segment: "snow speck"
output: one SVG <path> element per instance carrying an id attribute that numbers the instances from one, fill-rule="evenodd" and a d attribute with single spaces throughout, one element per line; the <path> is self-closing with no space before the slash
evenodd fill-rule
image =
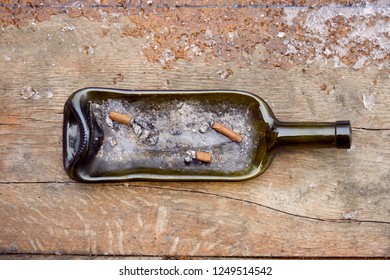
<path id="1" fill-rule="evenodd" d="M 356 150 L 356 146 L 352 144 L 350 148 L 351 149 L 346 150 L 349 152 L 352 152 Z"/>
<path id="2" fill-rule="evenodd" d="M 332 53 L 332 51 L 327 48 L 322 52 L 327 56 L 330 56 Z"/>
<path id="3" fill-rule="evenodd" d="M 233 32 L 229 32 L 228 34 L 228 37 L 230 41 L 234 41 L 235 39 L 239 38 L 237 31 Z"/>
<path id="4" fill-rule="evenodd" d="M 196 56 L 200 56 L 202 53 L 200 48 L 198 48 L 200 47 L 194 44 L 191 44 L 189 47 L 189 56 L 193 57 Z"/>
<path id="5" fill-rule="evenodd" d="M 375 105 L 375 99 L 373 94 L 371 93 L 364 93 L 363 96 L 363 103 L 365 108 L 369 110 L 373 110 L 373 109 Z"/>
<path id="6" fill-rule="evenodd" d="M 376 162 L 383 162 L 384 160 L 384 155 L 382 154 L 378 156 L 376 160 Z"/>
<path id="7" fill-rule="evenodd" d="M 364 65 L 364 64 L 367 60 L 368 58 L 365 56 L 361 56 L 352 67 L 352 68 L 356 70 L 361 69 Z"/>
<path id="8" fill-rule="evenodd" d="M 83 46 L 78 48 L 79 52 L 82 53 L 84 52 L 86 55 L 93 55 L 95 53 L 95 49 L 96 47 L 97 46 L 93 45 L 87 44 L 89 45 L 83 45 Z"/>
<path id="9" fill-rule="evenodd" d="M 231 69 L 227 69 L 223 70 L 220 70 L 217 72 L 220 76 L 221 79 L 227 79 L 231 74 L 232 76 L 233 72 Z"/>
<path id="10" fill-rule="evenodd" d="M 40 97 L 39 92 L 34 89 L 29 85 L 25 85 L 21 90 L 20 94 L 21 98 L 25 100 L 30 99 L 36 100 L 41 98 L 41 95 Z"/>
<path id="11" fill-rule="evenodd" d="M 300 12 L 306 10 L 306 8 L 303 9 L 299 8 L 285 8 L 284 11 L 285 17 L 284 15 L 283 19 L 286 23 L 289 26 L 293 25 L 293 20 L 298 16 Z"/>
<path id="12" fill-rule="evenodd" d="M 54 95 L 52 90 L 46 90 L 45 93 L 46 98 L 51 99 L 53 96 Z"/>
<path id="13" fill-rule="evenodd" d="M 75 26 L 71 25 L 67 25 L 62 28 L 61 29 L 62 32 L 70 31 L 74 31 L 76 29 Z"/>
<path id="14" fill-rule="evenodd" d="M 344 219 L 349 220 L 355 219 L 360 213 L 361 213 L 362 209 L 355 209 L 357 210 L 353 210 L 343 214 Z"/>

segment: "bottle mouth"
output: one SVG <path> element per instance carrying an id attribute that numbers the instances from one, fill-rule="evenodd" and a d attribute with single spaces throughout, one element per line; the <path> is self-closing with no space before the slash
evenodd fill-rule
<path id="1" fill-rule="evenodd" d="M 335 132 L 336 136 L 336 145 L 338 149 L 349 149 L 351 148 L 352 136 L 351 126 L 350 121 L 337 121 L 336 124 Z"/>

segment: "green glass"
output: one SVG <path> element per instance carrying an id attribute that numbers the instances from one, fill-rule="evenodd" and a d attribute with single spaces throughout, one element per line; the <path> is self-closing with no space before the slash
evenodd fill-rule
<path id="1" fill-rule="evenodd" d="M 278 149 L 283 146 L 289 147 L 336 148 L 349 149 L 351 144 L 351 129 L 349 121 L 327 122 L 282 122 L 276 119 L 267 103 L 260 98 L 250 93 L 239 91 L 138 91 L 100 88 L 86 88 L 73 93 L 66 102 L 64 107 L 63 150 L 64 167 L 68 175 L 75 180 L 88 182 L 129 180 L 204 181 L 238 181 L 256 177 L 267 169 Z M 238 143 L 212 129 L 209 124 L 216 120 L 243 136 L 242 142 Z M 212 163 L 206 163 L 195 160 L 190 162 L 185 160 L 188 151 L 203 151 L 212 154 Z M 127 114 L 133 119 L 129 125 L 117 123 L 108 117 L 111 111 Z"/>

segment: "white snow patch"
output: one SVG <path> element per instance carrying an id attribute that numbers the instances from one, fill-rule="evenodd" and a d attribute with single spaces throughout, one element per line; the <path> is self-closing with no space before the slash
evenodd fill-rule
<path id="1" fill-rule="evenodd" d="M 369 110 L 373 110 L 373 109 L 375 105 L 375 98 L 373 94 L 371 93 L 364 93 L 363 96 L 363 103 L 365 108 Z"/>

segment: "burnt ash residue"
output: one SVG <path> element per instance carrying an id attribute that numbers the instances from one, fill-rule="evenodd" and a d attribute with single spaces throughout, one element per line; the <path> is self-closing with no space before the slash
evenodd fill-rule
<path id="1" fill-rule="evenodd" d="M 165 101 L 148 99 L 131 102 L 120 100 L 112 99 L 104 101 L 90 103 L 91 112 L 104 134 L 101 147 L 91 162 L 91 172 L 98 176 L 101 172 L 105 173 L 120 172 L 127 174 L 134 172 L 143 172 L 148 170 L 154 173 L 158 170 L 162 172 L 175 172 L 186 175 L 197 174 L 207 174 L 211 175 L 222 174 L 226 175 L 246 173 L 253 167 L 253 163 L 260 152 L 260 142 L 264 143 L 264 138 L 256 124 L 256 118 L 255 107 L 250 107 L 225 101 L 217 102 L 190 100 L 177 100 Z M 211 120 L 218 120 L 241 134 L 244 139 L 241 143 L 237 143 L 210 128 L 204 126 Z M 212 156 L 212 163 L 203 163 L 197 160 L 189 162 L 186 158 L 189 150 L 209 152 Z M 111 110 L 133 116 L 130 126 L 111 121 L 108 116 Z"/>
<path id="2" fill-rule="evenodd" d="M 345 1 L 244 1 L 175 1 L 175 5 L 165 0 L 143 1 L 127 1 L 96 0 L 74 1 L 65 0 L 59 1 L 19 1 L 5 0 L 0 6 L 0 26 L 15 25 L 19 27 L 27 24 L 32 20 L 42 21 L 50 19 L 50 15 L 67 14 L 71 17 L 84 16 L 92 20 L 104 21 L 113 25 L 123 17 L 128 17 L 129 22 L 121 27 L 122 35 L 143 38 L 142 52 L 147 61 L 159 63 L 165 68 L 170 68 L 180 59 L 189 61 L 198 56 L 203 57 L 206 64 L 231 63 L 239 67 L 246 67 L 253 65 L 264 68 L 280 67 L 286 69 L 315 61 L 331 61 L 336 68 L 342 66 L 357 69 L 373 63 L 381 65 L 390 61 L 390 7 L 386 1 L 377 1 L 373 2 L 344 0 Z M 231 75 L 221 75 L 222 79 Z"/>

